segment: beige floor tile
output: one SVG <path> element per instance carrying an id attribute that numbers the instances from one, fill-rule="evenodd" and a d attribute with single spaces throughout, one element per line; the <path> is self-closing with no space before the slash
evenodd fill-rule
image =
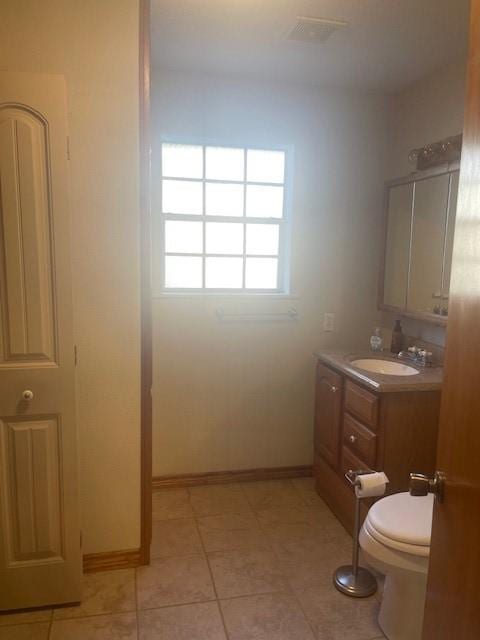
<path id="1" fill-rule="evenodd" d="M 304 504 L 301 496 L 297 490 L 292 485 L 290 480 L 274 480 L 267 481 L 244 483 L 243 487 L 249 502 L 253 509 L 257 510 L 275 507 L 290 506 L 295 505 L 300 506 Z"/>
<path id="2" fill-rule="evenodd" d="M 303 478 L 296 478 L 291 481 L 294 487 L 301 495 L 305 504 L 309 505 L 316 504 L 324 505 L 328 509 L 325 502 L 323 500 L 318 494 L 315 488 L 315 479 L 312 477 L 307 477 Z"/>
<path id="3" fill-rule="evenodd" d="M 202 546 L 195 519 L 191 518 L 189 519 L 167 520 L 153 522 L 152 529 L 151 557 L 154 559 L 197 554 L 202 552 Z"/>
<path id="4" fill-rule="evenodd" d="M 253 548 L 269 547 L 269 541 L 265 533 L 259 527 L 256 517 L 252 514 L 248 513 L 242 514 L 228 514 L 216 516 L 209 516 L 198 518 L 199 529 L 205 549 L 208 552 L 228 550 L 255 547 Z"/>
<path id="5" fill-rule="evenodd" d="M 131 611 L 135 610 L 136 605 L 135 594 L 135 569 L 124 569 L 97 573 L 85 574 L 83 578 L 83 595 L 82 602 L 79 606 L 56 608 L 53 613 L 53 620 L 71 618 L 75 618 L 93 615 Z"/>
<path id="6" fill-rule="evenodd" d="M 279 594 L 252 596 L 222 601 L 221 605 L 227 630 L 230 640 L 313 640 L 313 634 L 294 596 Z"/>
<path id="7" fill-rule="evenodd" d="M 25 623 L 29 623 L 50 621 L 52 614 L 52 609 L 38 609 L 38 610 L 15 613 L 8 614 L 0 613 L 0 627 L 6 625 L 12 625 Z"/>
<path id="8" fill-rule="evenodd" d="M 333 585 L 329 584 L 321 587 L 314 587 L 301 591 L 297 591 L 297 595 L 304 612 L 313 628 L 317 640 L 371 640 L 381 634 L 377 621 L 378 609 L 379 605 L 375 597 L 358 599 L 348 597 L 338 592 Z"/>
<path id="9" fill-rule="evenodd" d="M 201 486 L 190 488 L 190 499 L 196 515 L 198 516 L 219 515 L 231 513 L 240 513 L 251 512 L 248 502 L 240 484 L 228 484 L 224 485 Z"/>
<path id="10" fill-rule="evenodd" d="M 40 623 L 23 624 L 12 626 L 4 626 L 0 627 L 0 640 L 47 640 L 49 632 L 50 622 L 38 622 Z"/>
<path id="11" fill-rule="evenodd" d="M 301 524 L 314 525 L 319 523 L 319 516 L 317 510 L 305 505 L 295 505 L 293 506 L 279 506 L 256 510 L 256 514 L 261 525 L 266 526 L 280 524 Z M 324 518 L 326 520 L 335 520 L 334 517 L 327 514 Z"/>
<path id="12" fill-rule="evenodd" d="M 154 491 L 152 495 L 152 515 L 153 521 L 193 517 L 193 510 L 190 501 L 188 488 L 179 488 L 177 489 L 163 489 L 158 491 Z"/>
<path id="13" fill-rule="evenodd" d="M 324 542 L 342 539 L 348 540 L 348 535 L 335 517 L 328 511 L 320 511 L 314 506 L 302 506 L 274 507 L 256 512 L 260 524 L 272 542 L 284 542 L 293 541 L 304 538 L 312 538 Z"/>
<path id="14" fill-rule="evenodd" d="M 351 541 L 320 542 L 313 538 L 304 538 L 293 542 L 277 543 L 273 544 L 273 548 L 280 562 L 281 568 L 293 589 L 302 589 L 316 585 L 330 584 L 334 570 L 339 566 L 351 562 Z"/>
<path id="15" fill-rule="evenodd" d="M 311 509 L 315 513 L 320 520 L 323 520 L 327 518 L 332 518 L 338 521 L 338 520 L 334 514 L 330 509 L 326 503 L 320 498 L 317 500 L 313 500 L 306 504 L 307 508 Z"/>
<path id="16" fill-rule="evenodd" d="M 224 598 L 273 592 L 284 592 L 289 591 L 288 584 L 280 569 L 280 564 L 275 556 L 270 550 L 260 549 L 245 549 L 212 553 L 208 554 L 208 558 L 219 598 Z"/>
<path id="17" fill-rule="evenodd" d="M 222 619 L 216 602 L 185 605 L 144 611 L 139 612 L 139 640 L 226 640 Z"/>
<path id="18" fill-rule="evenodd" d="M 121 614 L 105 615 L 76 619 L 54 621 L 51 628 L 50 640 L 137 640 L 137 628 L 136 613 L 125 613 Z"/>
<path id="19" fill-rule="evenodd" d="M 200 555 L 186 557 L 172 558 L 152 561 L 151 565 L 137 569 L 137 596 L 139 609 L 146 609 L 172 605 L 207 601 L 215 599 L 215 595 L 209 569 L 205 558 Z"/>

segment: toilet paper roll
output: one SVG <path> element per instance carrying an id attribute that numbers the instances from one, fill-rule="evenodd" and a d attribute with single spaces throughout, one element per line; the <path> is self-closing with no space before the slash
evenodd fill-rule
<path id="1" fill-rule="evenodd" d="M 357 479 L 360 485 L 355 487 L 356 494 L 359 498 L 370 497 L 375 497 L 384 495 L 386 489 L 386 485 L 389 481 L 388 478 L 384 472 L 374 472 L 368 474 L 358 475 Z"/>

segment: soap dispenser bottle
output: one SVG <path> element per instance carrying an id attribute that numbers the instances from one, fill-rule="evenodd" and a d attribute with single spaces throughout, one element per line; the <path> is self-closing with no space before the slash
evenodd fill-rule
<path id="1" fill-rule="evenodd" d="M 398 354 L 402 350 L 403 346 L 403 336 L 401 324 L 400 320 L 397 319 L 392 333 L 391 347 L 390 351 L 394 354 Z"/>
<path id="2" fill-rule="evenodd" d="M 383 341 L 380 327 L 376 327 L 373 335 L 371 336 L 370 341 L 370 347 L 372 351 L 382 351 L 383 345 Z"/>

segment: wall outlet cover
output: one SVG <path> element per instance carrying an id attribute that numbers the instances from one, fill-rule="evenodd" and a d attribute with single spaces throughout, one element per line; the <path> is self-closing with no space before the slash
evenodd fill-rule
<path id="1" fill-rule="evenodd" d="M 324 314 L 323 325 L 323 330 L 326 332 L 334 332 L 334 328 L 335 314 L 330 312 Z"/>

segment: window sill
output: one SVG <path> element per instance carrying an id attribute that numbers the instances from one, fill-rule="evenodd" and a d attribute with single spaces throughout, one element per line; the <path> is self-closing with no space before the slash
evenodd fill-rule
<path id="1" fill-rule="evenodd" d="M 281 293 L 227 293 L 223 292 L 219 293 L 207 293 L 201 292 L 197 293 L 189 292 L 159 292 L 152 295 L 153 299 L 182 299 L 186 298 L 202 300 L 207 299 L 214 299 L 243 300 L 247 299 L 256 300 L 260 299 L 277 300 L 298 300 L 301 298 L 297 295 Z"/>

